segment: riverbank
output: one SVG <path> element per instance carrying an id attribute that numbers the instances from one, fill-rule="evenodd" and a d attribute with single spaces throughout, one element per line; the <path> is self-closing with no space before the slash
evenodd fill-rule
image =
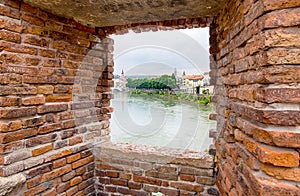
<path id="1" fill-rule="evenodd" d="M 175 93 L 170 91 L 158 90 L 147 90 L 133 89 L 135 90 L 131 90 L 130 93 L 132 95 L 141 95 L 154 96 L 162 98 L 176 99 L 182 101 L 186 101 L 203 105 L 211 105 L 211 99 L 210 101 L 211 95 L 202 95 L 184 94 L 183 92 Z"/>

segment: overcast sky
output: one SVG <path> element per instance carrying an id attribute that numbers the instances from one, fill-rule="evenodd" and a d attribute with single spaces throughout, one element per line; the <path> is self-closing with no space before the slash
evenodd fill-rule
<path id="1" fill-rule="evenodd" d="M 114 39 L 114 44 L 115 74 L 120 74 L 122 69 L 124 69 L 125 75 L 152 75 L 169 74 L 173 73 L 174 69 L 177 68 L 177 72 L 181 75 L 184 70 L 188 75 L 199 74 L 209 71 L 209 28 L 193 28 L 195 29 L 190 29 L 166 31 L 150 32 L 135 33 L 131 31 L 129 33 L 122 35 L 111 35 L 110 37 Z"/>

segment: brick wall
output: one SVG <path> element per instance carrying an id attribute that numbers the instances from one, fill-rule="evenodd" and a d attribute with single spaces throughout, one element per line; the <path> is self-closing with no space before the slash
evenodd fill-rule
<path id="1" fill-rule="evenodd" d="M 113 76 L 112 47 L 113 42 L 109 39 L 101 40 L 94 29 L 83 26 L 74 21 L 53 15 L 32 7 L 19 1 L 9 1 L 1 0 L 0 5 L 0 125 L 0 158 L 1 194 L 10 191 L 12 187 L 20 185 L 13 195 L 24 193 L 24 195 L 74 195 L 90 195 L 94 193 L 94 157 L 91 150 L 96 142 L 109 140 L 109 132 L 108 128 L 111 109 L 108 102 L 111 98 L 110 89 L 111 80 Z"/>
<path id="2" fill-rule="evenodd" d="M 212 22 L 212 18 L 198 18 L 144 23 L 110 27 L 90 28 L 83 26 L 72 20 L 59 17 L 14 0 L 0 0 L 0 164 L 0 184 L 1 194 L 12 191 L 11 195 L 23 193 L 27 195 L 93 195 L 97 191 L 125 194 L 129 193 L 146 194 L 158 191 L 170 194 L 188 194 L 197 192 L 203 194 L 219 194 L 213 185 L 213 166 L 193 165 L 194 160 L 166 155 L 167 161 L 152 161 L 146 158 L 150 150 L 139 147 L 128 149 L 121 145 L 115 149 L 111 146 L 93 148 L 96 143 L 109 140 L 109 121 L 111 109 L 108 104 L 112 97 L 110 90 L 113 68 L 113 41 L 104 37 L 113 33 L 122 34 L 131 29 L 138 32 L 210 26 L 211 78 L 215 88 L 215 96 L 211 99 L 215 102 L 216 114 L 209 116 L 217 121 L 217 130 L 216 148 L 218 159 L 218 170 L 217 183 L 222 195 L 299 195 L 300 170 L 299 163 L 300 136 L 299 132 L 300 118 L 299 108 L 300 58 L 299 21 L 300 3 L 296 0 L 227 0 L 223 11 Z M 104 156 L 104 151 L 117 153 L 112 156 Z M 132 153 L 136 155 L 135 159 L 129 159 Z M 97 156 L 95 170 L 94 152 Z M 95 185 L 94 171 L 98 179 Z M 156 152 L 157 157 L 163 152 Z"/>
<path id="3" fill-rule="evenodd" d="M 170 195 L 174 196 L 181 195 L 219 195 L 218 189 L 215 186 L 214 156 L 208 154 L 178 149 L 171 149 L 159 147 L 139 146 L 130 144 L 110 143 L 103 143 L 95 148 L 96 169 L 95 174 L 97 178 L 95 186 L 99 195 L 148 195 L 159 192 L 165 195 Z"/>
<path id="4" fill-rule="evenodd" d="M 217 131 L 219 136 L 216 142 L 218 161 L 218 171 L 217 184 L 223 195 L 300 195 L 300 190 L 299 186 L 300 180 L 299 154 L 300 150 L 300 111 L 299 105 L 300 99 L 300 90 L 299 86 L 300 80 L 300 52 L 299 48 L 300 38 L 299 22 L 300 1 L 272 0 L 243 0 L 233 1 L 226 1 L 226 6 L 215 21 L 217 40 L 216 40 L 218 48 L 212 61 L 217 68 L 213 74 L 217 76 L 216 81 L 215 95 L 213 99 L 216 104 Z"/>

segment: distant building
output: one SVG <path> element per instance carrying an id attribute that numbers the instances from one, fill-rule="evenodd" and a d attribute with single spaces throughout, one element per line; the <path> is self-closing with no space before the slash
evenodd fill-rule
<path id="1" fill-rule="evenodd" d="M 123 69 L 122 72 L 120 76 L 115 78 L 114 80 L 113 78 L 114 84 L 114 89 L 121 91 L 125 91 L 126 90 L 127 78 L 126 80 L 125 75 Z"/>
<path id="2" fill-rule="evenodd" d="M 204 75 L 203 83 L 203 87 L 200 87 L 207 90 L 208 90 L 209 94 L 213 94 L 214 88 L 214 86 L 212 85 L 210 85 L 210 79 L 209 72 L 205 72 Z"/>
<path id="3" fill-rule="evenodd" d="M 184 70 L 183 73 L 181 77 L 176 77 L 176 82 L 177 86 L 179 89 L 179 91 L 181 91 L 185 93 L 198 94 L 200 94 L 200 87 L 203 86 L 203 82 L 204 76 L 202 75 L 186 75 Z"/>

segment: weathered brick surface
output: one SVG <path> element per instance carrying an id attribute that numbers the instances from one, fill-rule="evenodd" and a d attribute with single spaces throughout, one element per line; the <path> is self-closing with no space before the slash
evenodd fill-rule
<path id="1" fill-rule="evenodd" d="M 104 88 L 98 80 L 107 64 L 107 53 L 112 51 L 111 41 L 101 41 L 95 31 L 83 26 L 72 20 L 57 16 L 30 6 L 20 1 L 2 0 L 0 4 L 0 48 L 1 52 L 0 57 L 1 64 L 0 71 L 0 176 L 8 176 L 16 173 L 23 172 L 27 179 L 26 186 L 22 195 L 86 195 L 95 193 L 93 182 L 93 158 L 91 142 L 102 135 L 93 134 L 89 137 L 85 137 L 89 131 L 82 126 L 99 119 L 101 121 L 102 114 L 93 113 L 94 117 L 90 121 L 74 115 L 74 111 L 81 110 L 81 108 L 72 108 L 71 105 L 76 93 L 87 95 L 94 92 L 81 92 L 73 91 L 76 77 L 79 77 L 89 85 L 94 85 L 94 88 Z M 96 106 L 84 103 L 95 101 L 95 97 L 87 96 L 82 105 L 89 109 Z M 107 69 L 104 80 L 108 83 L 112 78 L 113 69 Z M 98 98 L 111 89 L 107 88 L 103 91 L 98 93 Z M 94 66 L 81 66 L 83 61 L 87 64 Z M 91 47 L 99 44 L 100 50 Z M 89 77 L 93 77 L 94 84 L 90 82 Z M 111 98 L 106 96 L 107 104 Z M 107 114 L 106 121 L 111 117 Z M 100 102 L 98 111 L 102 107 Z M 106 114 L 112 110 L 105 110 Z M 89 52 L 89 57 L 84 59 Z"/>
<path id="2" fill-rule="evenodd" d="M 217 184 L 222 195 L 299 195 L 299 187 L 293 185 L 299 181 L 299 149 L 299 84 L 300 80 L 299 57 L 299 0 L 249 0 L 241 1 L 225 0 L 224 9 L 214 18 L 200 18 L 172 20 L 98 28 L 86 27 L 70 19 L 59 17 L 28 5 L 20 1 L 13 1 L 2 0 L 0 4 L 0 48 L 1 52 L 0 81 L 0 176 L 7 176 L 23 171 L 27 176 L 25 195 L 91 195 L 95 193 L 93 178 L 94 158 L 89 143 L 101 135 L 96 133 L 90 128 L 85 129 L 77 126 L 93 123 L 94 119 L 108 121 L 113 110 L 108 106 L 112 97 L 110 90 L 113 75 L 112 40 L 99 40 L 112 33 L 121 34 L 127 33 L 130 28 L 135 32 L 166 30 L 170 28 L 182 28 L 203 27 L 210 23 L 211 83 L 216 85 L 213 100 L 216 105 L 216 112 L 211 117 L 217 121 L 216 153 L 218 157 L 218 173 Z M 189 164 L 185 159 L 173 162 L 172 166 L 161 162 L 160 166 L 147 162 L 113 158 L 97 160 L 96 168 L 97 182 L 95 187 L 100 195 L 113 194 L 148 195 L 153 191 L 159 191 L 167 195 L 193 195 L 198 193 L 218 195 L 218 191 L 212 186 L 214 181 L 211 161 L 204 169 L 180 164 Z M 87 87 L 97 80 L 99 75 L 103 77 L 95 84 L 97 96 L 85 96 L 91 88 L 79 88 L 75 84 L 78 75 L 82 78 L 81 82 Z M 103 123 L 102 129 L 107 129 L 110 123 Z M 86 60 L 89 66 L 81 63 Z M 93 111 L 90 107 L 99 107 Z"/>
<path id="3" fill-rule="evenodd" d="M 207 159 L 207 157 L 197 158 L 192 155 L 184 158 L 190 160 L 190 165 L 183 166 L 180 162 L 176 164 L 174 160 L 179 160 L 180 158 L 175 155 L 170 154 L 164 154 L 165 150 L 158 148 L 150 153 L 146 150 L 147 146 L 142 146 L 105 143 L 95 148 L 97 152 L 95 155 L 96 167 L 95 174 L 97 178 L 95 186 L 97 191 L 103 191 L 112 194 L 114 193 L 123 194 L 151 195 L 152 192 L 160 192 L 167 195 L 179 195 L 180 193 L 184 195 L 183 192 L 190 194 L 207 194 L 207 190 L 215 185 L 215 174 L 213 165 L 209 168 L 203 169 L 201 164 L 197 164 Z M 218 190 L 216 188 L 216 194 L 219 194 Z M 135 190 L 143 191 L 139 193 Z M 119 150 L 122 155 L 117 152 Z M 145 153 L 148 155 L 141 155 Z"/>
<path id="4" fill-rule="evenodd" d="M 271 0 L 261 0 L 235 1 L 227 0 L 226 5 L 212 26 L 216 27 L 215 42 L 217 49 L 211 51 L 215 61 L 211 60 L 211 67 L 218 67 L 214 74 L 216 78 L 215 94 L 213 100 L 216 105 L 216 115 L 218 136 L 215 142 L 218 159 L 217 165 L 218 169 L 217 184 L 222 195 L 298 195 L 299 191 L 292 181 L 298 182 L 299 154 L 295 149 L 299 148 L 299 76 L 300 72 L 299 65 L 299 1 Z"/>

